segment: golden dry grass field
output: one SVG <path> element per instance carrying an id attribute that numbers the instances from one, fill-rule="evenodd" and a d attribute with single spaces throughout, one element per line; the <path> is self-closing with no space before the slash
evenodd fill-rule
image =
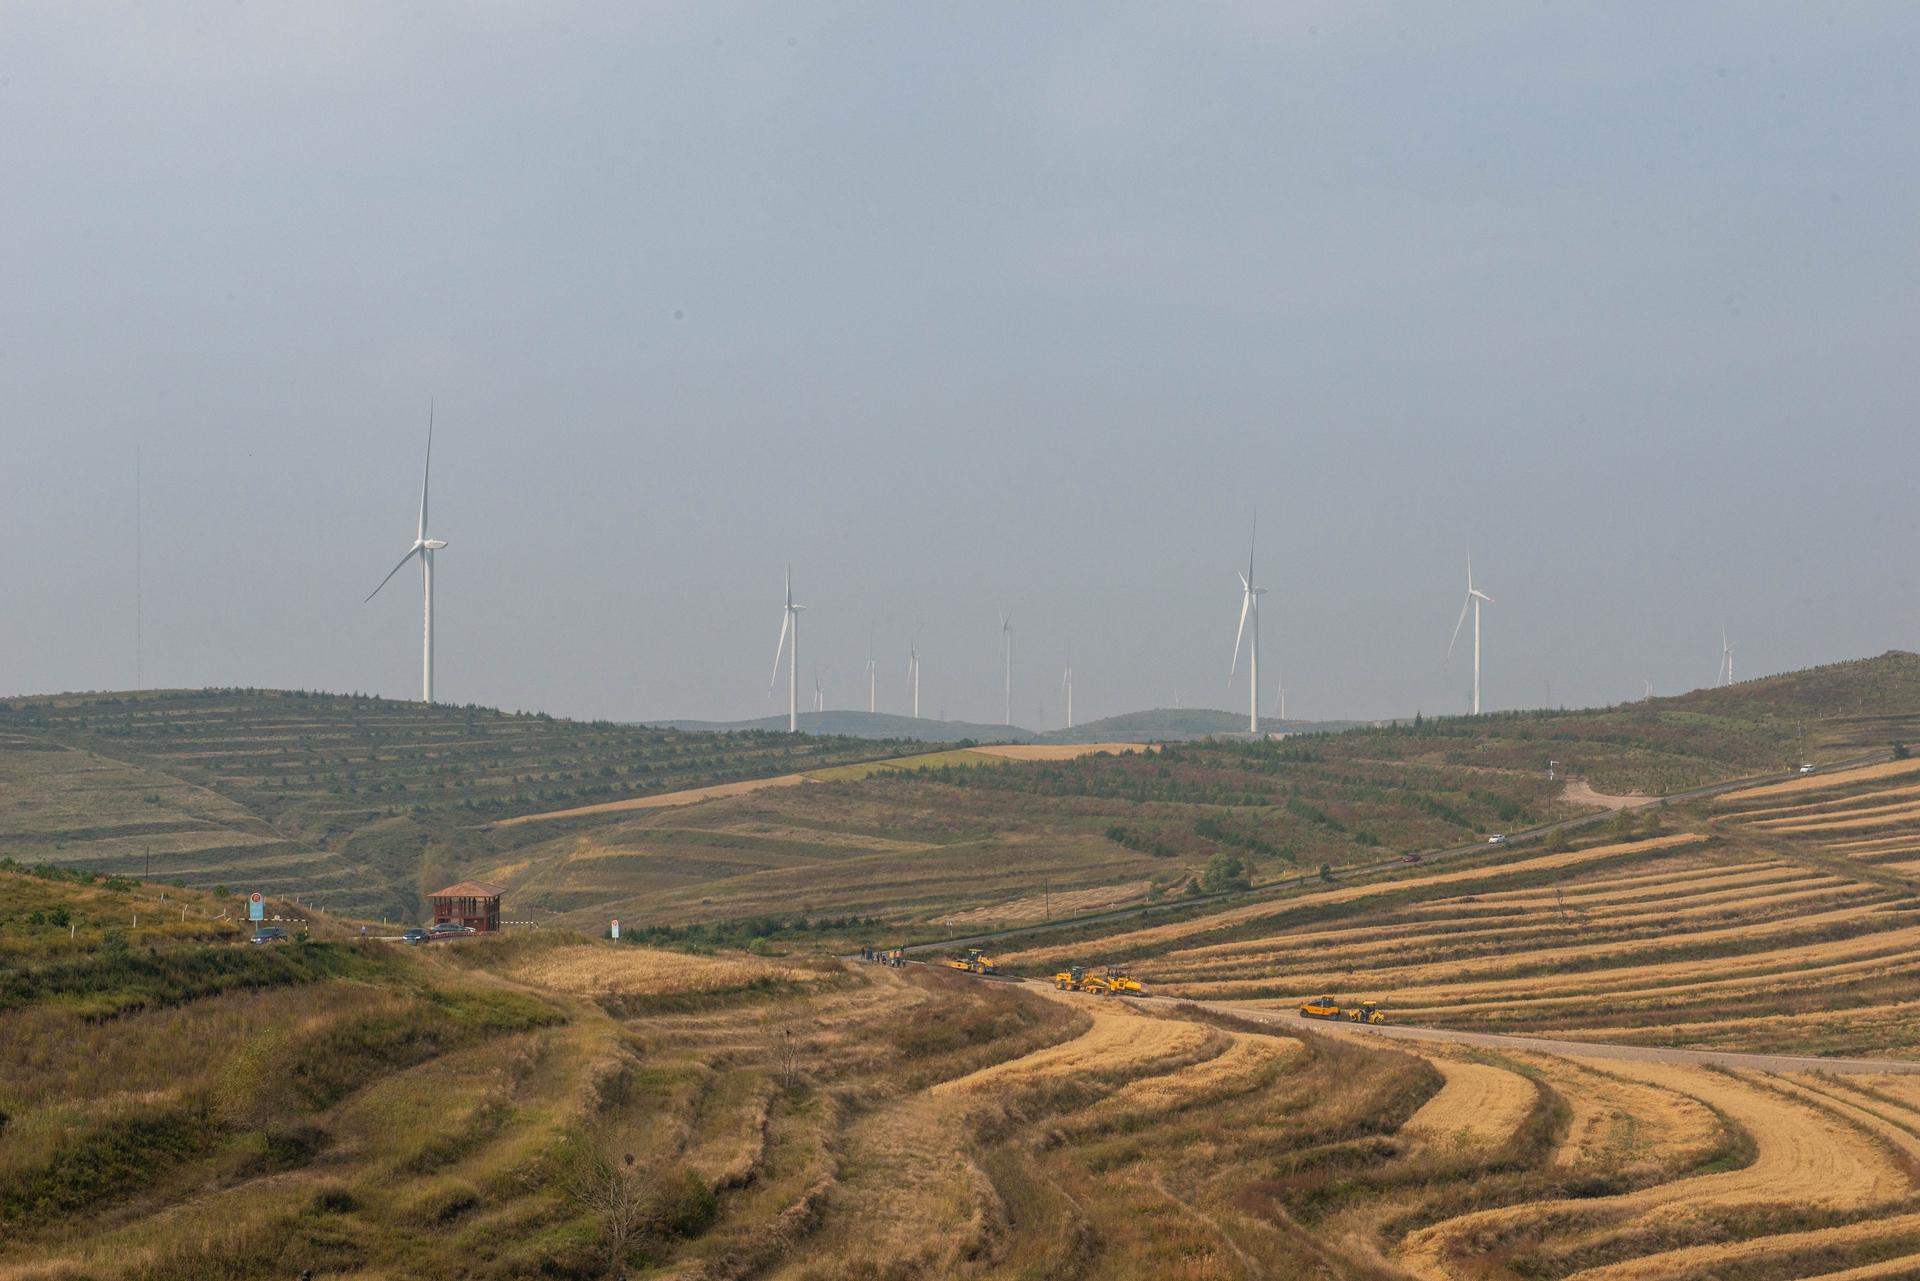
<path id="1" fill-rule="evenodd" d="M 0 872 L 0 938 L 11 976 L 1 993 L 0 1281 L 170 1281 L 271 1276 L 476 1278 L 650 1276 L 696 1281 L 982 1278 L 1223 1281 L 1251 1277 L 1519 1281 L 1574 1277 L 1755 1281 L 1907 1276 L 1920 1269 L 1920 1076 L 1758 1071 L 1373 1039 L 1338 1025 L 1247 1021 L 1198 1007 L 1054 993 L 917 966 L 904 971 L 672 953 L 550 934 L 409 949 L 326 931 L 311 943 L 253 949 L 212 900 L 151 887 L 78 885 Z M 1677 840 L 1554 865 L 1608 867 L 1582 893 L 1588 906 L 1643 904 L 1689 847 Z M 1790 868 L 1736 872 L 1749 887 L 1790 884 Z M 1722 873 L 1706 863 L 1681 882 L 1709 895 Z M 1528 887 L 1487 892 L 1493 906 L 1527 901 Z M 1436 908 L 1464 882 L 1438 883 Z"/>

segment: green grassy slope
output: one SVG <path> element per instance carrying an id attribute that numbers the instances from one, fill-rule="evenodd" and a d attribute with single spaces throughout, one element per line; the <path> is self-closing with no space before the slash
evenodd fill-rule
<path id="1" fill-rule="evenodd" d="M 33 698 L 0 705 L 0 854 L 109 872 L 144 873 L 150 860 L 155 878 L 299 895 L 339 910 L 406 917 L 417 911 L 419 895 L 464 867 L 477 825 L 495 818 L 917 751 L 918 745 L 763 734 L 709 735 L 501 713 L 493 710 L 286 691 L 209 690 Z"/>

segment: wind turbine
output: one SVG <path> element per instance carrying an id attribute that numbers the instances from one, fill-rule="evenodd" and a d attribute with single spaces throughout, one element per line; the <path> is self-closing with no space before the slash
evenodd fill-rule
<path id="1" fill-rule="evenodd" d="M 791 582 L 791 569 L 789 564 L 786 575 L 786 598 L 783 614 L 783 620 L 769 688 L 770 693 L 777 678 L 781 654 L 785 652 L 788 657 L 789 679 L 789 733 L 798 733 L 797 683 L 798 614 L 806 607 L 794 603 Z M 793 642 L 788 645 L 789 633 Z"/>
<path id="2" fill-rule="evenodd" d="M 1012 702 L 1011 689 L 1011 638 L 1010 612 L 1004 614 L 1001 629 L 1004 664 L 1005 714 L 1003 725 L 1012 726 L 1011 709 Z"/>
<path id="3" fill-rule="evenodd" d="M 1072 670 L 1070 660 L 1064 671 L 1062 685 L 1062 690 L 1065 703 L 1065 728 L 1071 730 L 1074 726 L 1072 703 Z"/>
<path id="4" fill-rule="evenodd" d="M 824 694 L 819 673 L 816 669 L 813 679 L 813 693 L 811 711 L 818 713 L 825 711 Z"/>
<path id="5" fill-rule="evenodd" d="M 446 541 L 428 538 L 428 482 L 430 475 L 431 445 L 433 430 L 433 407 L 430 401 L 429 429 L 416 540 L 408 551 L 366 599 L 370 602 L 410 559 L 418 557 L 422 566 L 424 607 L 422 700 L 427 703 L 434 702 L 433 663 L 433 566 L 434 552 L 447 546 Z"/>
<path id="6" fill-rule="evenodd" d="M 1721 664 L 1718 683 L 1723 686 L 1731 686 L 1734 682 L 1734 674 L 1733 655 L 1735 647 L 1728 639 L 1724 621 L 1722 630 L 1723 640 Z"/>
<path id="7" fill-rule="evenodd" d="M 917 651 L 917 630 L 910 642 L 910 654 L 908 673 L 912 691 L 912 715 L 915 720 L 920 719 L 920 657 Z"/>
<path id="8" fill-rule="evenodd" d="M 1480 606 L 1482 602 L 1493 603 L 1493 598 L 1477 589 L 1473 583 L 1471 568 L 1471 556 L 1469 551 L 1468 560 L 1467 593 L 1448 652 L 1449 658 L 1457 642 L 1469 608 L 1471 606 L 1475 627 L 1473 637 L 1473 680 L 1471 702 L 1473 716 L 1481 713 L 1480 646 L 1481 627 L 1480 620 Z"/>
<path id="9" fill-rule="evenodd" d="M 1254 584 L 1254 541 L 1250 538 L 1249 563 L 1246 572 L 1240 576 L 1243 586 L 1243 603 L 1229 675 L 1229 683 L 1236 672 L 1242 639 L 1246 636 L 1249 615 L 1253 621 L 1248 649 L 1250 661 L 1250 697 L 1249 734 L 1259 735 L 1258 716 L 1258 673 L 1259 627 L 1258 598 L 1266 591 Z"/>

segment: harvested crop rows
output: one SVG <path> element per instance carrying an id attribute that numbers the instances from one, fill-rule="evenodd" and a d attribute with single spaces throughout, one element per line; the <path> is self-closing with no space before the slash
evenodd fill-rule
<path id="1" fill-rule="evenodd" d="M 1852 875 L 1841 860 L 1800 862 L 1790 855 L 1684 833 L 1443 872 L 1411 873 L 1121 934 L 1099 942 L 1097 961 L 1126 963 L 1158 994 L 1285 1008 L 1321 993 L 1382 1002 L 1397 1021 L 1481 1030 L 1706 1047 L 1896 1055 L 1920 1043 L 1920 907 L 1896 885 Z M 1070 959 L 1064 951 L 1042 947 L 1001 959 L 1034 971 Z"/>
<path id="2" fill-rule="evenodd" d="M 1351 1032 L 1262 1028 L 1075 996 L 1017 994 L 976 980 L 980 991 L 1078 1012 L 1084 1030 L 927 1085 L 890 1092 L 877 1108 L 845 1119 L 834 1141 L 837 1171 L 818 1202 L 818 1221 L 766 1275 L 788 1281 L 838 1276 L 1135 1278 L 1323 1275 L 1456 1281 L 1525 1277 L 1741 1281 L 1835 1275 L 1887 1278 L 1920 1272 L 1920 1090 L 1909 1077 L 1790 1078 L 1685 1065 L 1590 1060 L 1532 1053 L 1501 1057 L 1447 1044 L 1386 1047 Z M 918 974 L 879 980 L 911 989 L 968 981 Z"/>
<path id="3" fill-rule="evenodd" d="M 1717 821 L 1761 839 L 1786 838 L 1812 843 L 1829 855 L 1879 868 L 1885 876 L 1909 879 L 1920 889 L 1920 781 L 1920 761 L 1899 760 L 1823 775 L 1817 774 L 1774 785 L 1730 793 L 1718 799 Z"/>

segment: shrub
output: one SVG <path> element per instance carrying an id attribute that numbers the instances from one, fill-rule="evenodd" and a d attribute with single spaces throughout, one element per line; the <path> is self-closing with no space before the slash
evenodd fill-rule
<path id="1" fill-rule="evenodd" d="M 316 1214 L 339 1214 L 350 1213 L 359 1208 L 359 1201 L 345 1185 L 332 1183 L 318 1188 L 308 1203 L 309 1212 Z"/>
<path id="2" fill-rule="evenodd" d="M 1202 889 L 1208 893 L 1219 893 L 1250 888 L 1250 881 L 1244 865 L 1240 859 L 1222 852 L 1214 854 L 1209 861 L 1202 877 Z"/>

